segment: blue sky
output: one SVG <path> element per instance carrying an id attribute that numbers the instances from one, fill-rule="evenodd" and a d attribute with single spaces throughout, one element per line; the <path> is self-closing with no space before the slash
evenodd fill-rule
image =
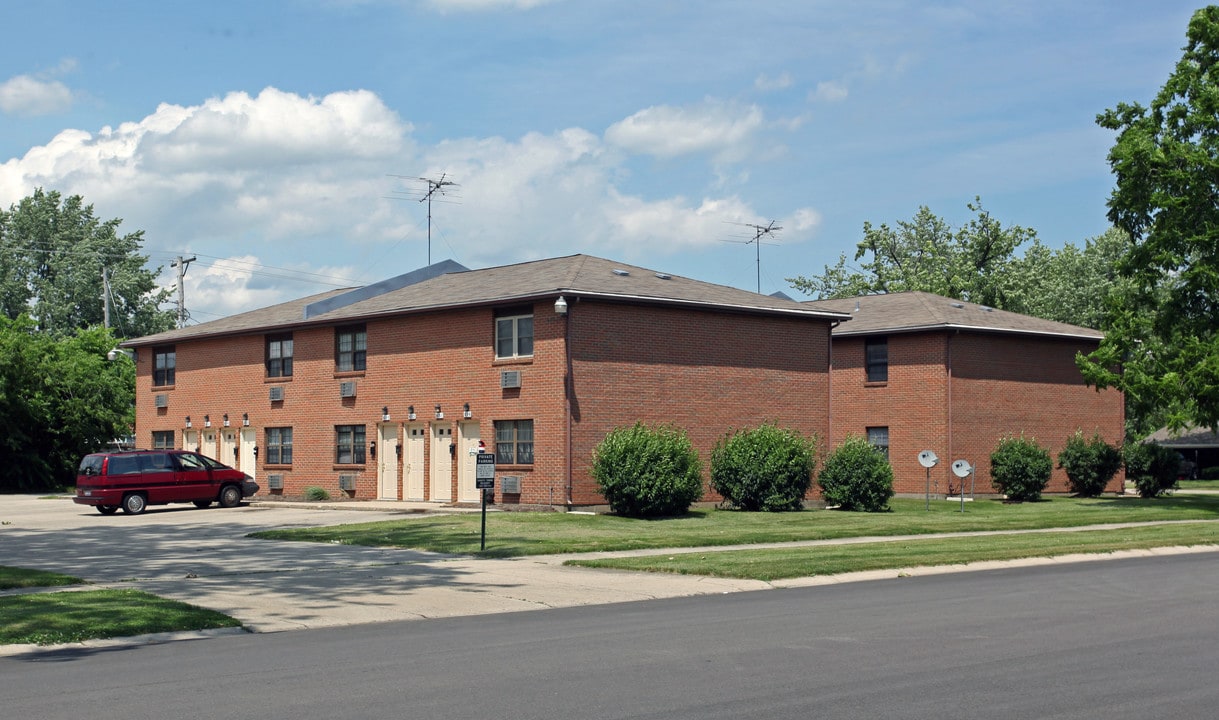
<path id="1" fill-rule="evenodd" d="M 1179 59 L 1192 2 L 959 2 L 735 0 L 297 0 L 170 2 L 44 0 L 7 6 L 0 55 L 0 206 L 6 207 L 40 187 L 85 197 L 100 218 L 122 217 L 124 231 L 144 230 L 146 252 L 171 285 L 170 260 L 197 255 L 186 276 L 186 304 L 195 323 L 337 287 L 372 282 L 424 266 L 428 256 L 426 206 L 415 199 L 426 184 L 394 176 L 446 178 L 459 184 L 433 208 L 431 256 L 477 268 L 581 252 L 754 291 L 759 277 L 749 224 L 782 226 L 760 249 L 761 292 L 793 291 L 784 278 L 817 273 L 860 242 L 863 225 L 909 220 L 921 205 L 959 225 L 975 195 L 1000 222 L 1034 228 L 1046 245 L 1079 244 L 1107 229 L 1105 201 L 1113 185 L 1106 158 L 1113 134 L 1094 125 L 1095 115 L 1119 102 L 1149 102 Z"/>

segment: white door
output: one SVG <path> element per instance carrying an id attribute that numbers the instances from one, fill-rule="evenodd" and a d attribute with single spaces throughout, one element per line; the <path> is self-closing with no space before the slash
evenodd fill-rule
<path id="1" fill-rule="evenodd" d="M 420 501 L 425 500 L 425 428 L 421 425 L 408 425 L 406 431 L 406 441 L 405 464 L 403 469 L 405 476 L 405 491 L 407 500 Z"/>
<path id="2" fill-rule="evenodd" d="M 476 486 L 476 467 L 480 436 L 479 424 L 475 422 L 464 422 L 459 424 L 460 438 L 460 446 L 458 452 L 458 502 L 481 502 L 480 492 Z"/>
<path id="3" fill-rule="evenodd" d="M 256 475 L 256 457 L 254 451 L 256 444 L 256 436 L 254 428 L 242 428 L 240 431 L 240 439 L 239 454 L 240 464 L 238 469 L 250 476 L 253 479 Z"/>
<path id="4" fill-rule="evenodd" d="M 212 429 L 203 430 L 202 439 L 198 452 L 204 455 L 215 459 L 217 453 L 216 444 L 216 431 Z"/>
<path id="5" fill-rule="evenodd" d="M 398 465 L 397 461 L 398 455 L 397 451 L 398 441 L 397 426 L 393 424 L 381 424 L 378 428 L 378 456 L 377 460 L 378 484 L 378 498 L 384 500 L 399 500 L 398 492 L 399 480 L 397 471 Z"/>
<path id="6" fill-rule="evenodd" d="M 451 426 L 433 426 L 430 467 L 431 499 L 435 501 L 441 501 L 448 502 L 452 500 L 452 489 L 451 482 L 452 472 L 453 432 Z"/>
<path id="7" fill-rule="evenodd" d="M 221 434 L 221 451 L 220 455 L 217 459 L 224 464 L 233 467 L 237 466 L 238 459 L 237 454 L 237 434 L 235 430 L 230 428 L 225 428 Z"/>
<path id="8" fill-rule="evenodd" d="M 190 451 L 199 451 L 199 436 L 197 430 L 188 429 L 183 431 L 182 436 L 182 449 Z"/>

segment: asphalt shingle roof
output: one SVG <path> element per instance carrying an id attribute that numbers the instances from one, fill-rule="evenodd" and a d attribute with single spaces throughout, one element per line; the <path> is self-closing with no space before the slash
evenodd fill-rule
<path id="1" fill-rule="evenodd" d="M 829 300 L 807 301 L 805 305 L 824 310 L 850 313 L 851 321 L 838 326 L 833 331 L 834 337 L 843 336 L 953 329 L 1094 339 L 1100 340 L 1104 334 L 1095 330 L 1006 311 L 919 291 L 911 291 Z"/>
<path id="2" fill-rule="evenodd" d="M 816 307 L 795 301 L 686 278 L 587 255 L 574 255 L 492 268 L 448 273 L 305 318 L 305 306 L 346 293 L 351 289 L 332 291 L 214 321 L 127 341 L 124 346 L 139 346 L 220 335 L 266 332 L 272 329 L 352 322 L 379 317 L 450 308 L 529 301 L 563 293 L 570 303 L 581 297 L 651 304 L 670 304 L 749 313 L 776 314 L 844 321 L 848 317 L 833 309 Z"/>

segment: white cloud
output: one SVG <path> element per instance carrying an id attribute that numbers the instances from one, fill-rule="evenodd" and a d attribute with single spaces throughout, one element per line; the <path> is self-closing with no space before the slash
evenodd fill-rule
<path id="1" fill-rule="evenodd" d="M 655 106 L 642 110 L 610 127 L 605 135 L 608 142 L 632 152 L 648 154 L 664 158 L 696 153 L 713 153 L 722 161 L 742 157 L 752 137 L 763 125 L 763 112 L 755 105 L 746 106 L 715 100 L 707 100 L 700 104 L 689 107 Z"/>
<path id="2" fill-rule="evenodd" d="M 67 86 L 56 80 L 40 80 L 28 75 L 18 75 L 0 84 L 0 112 L 7 114 L 25 116 L 39 116 L 65 112 L 71 107 L 73 100 L 73 93 Z"/>
<path id="3" fill-rule="evenodd" d="M 163 104 L 147 117 L 93 132 L 65 129 L 48 142 L 0 165 L 0 206 L 7 206 L 40 187 L 83 196 L 101 218 L 122 217 L 124 231 L 145 230 L 145 252 L 161 267 L 178 254 L 195 253 L 199 258 L 186 277 L 187 306 L 198 322 L 314 293 L 339 284 L 377 281 L 425 264 L 426 210 L 413 199 L 391 199 L 403 182 L 388 175 L 436 177 L 445 172 L 458 186 L 452 196 L 434 207 L 432 259 L 451 257 L 471 268 L 583 252 L 628 260 L 678 253 L 722 239 L 724 221 L 756 221 L 758 214 L 730 190 L 692 202 L 683 197 L 652 197 L 630 187 L 629 151 L 659 154 L 706 152 L 720 156 L 748 145 L 763 120 L 759 109 L 709 101 L 693 109 L 650 108 L 607 131 L 609 142 L 583 127 L 520 136 L 455 138 L 421 149 L 413 139 L 413 128 L 371 92 L 359 90 L 309 98 L 269 88 L 253 96 L 238 91 L 191 106 Z M 300 272 L 333 278 L 330 286 L 300 282 Z M 259 261 L 281 266 L 291 257 L 289 268 L 259 268 Z M 171 284 L 171 271 L 165 267 L 162 282 Z"/>
<path id="4" fill-rule="evenodd" d="M 826 102 L 838 102 L 844 100 L 849 94 L 847 86 L 843 83 L 838 81 L 825 81 L 819 83 L 814 91 L 810 93 L 810 99 Z"/>
<path id="5" fill-rule="evenodd" d="M 762 91 L 771 91 L 785 89 L 791 86 L 793 81 L 789 73 L 784 72 L 777 77 L 772 78 L 764 74 L 759 74 L 754 83 L 755 89 Z"/>

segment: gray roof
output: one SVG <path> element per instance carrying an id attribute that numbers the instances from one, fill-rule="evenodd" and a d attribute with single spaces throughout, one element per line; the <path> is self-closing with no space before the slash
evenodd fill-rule
<path id="1" fill-rule="evenodd" d="M 324 307 L 323 301 L 352 291 L 338 290 L 218 320 L 127 341 L 124 346 L 139 346 L 220 335 L 256 333 L 288 328 L 362 321 L 367 319 L 460 307 L 527 302 L 564 295 L 569 305 L 583 298 L 646 304 L 662 304 L 759 314 L 778 315 L 835 321 L 850 319 L 840 312 L 785 299 L 681 277 L 587 255 L 575 255 L 510 265 L 443 274 L 304 318 L 305 306 Z"/>
<path id="2" fill-rule="evenodd" d="M 1219 447 L 1219 437 L 1211 429 L 1188 426 L 1179 430 L 1172 430 L 1166 427 L 1158 430 L 1145 439 L 1145 442 L 1153 442 L 1178 449 L 1202 449 Z"/>
<path id="3" fill-rule="evenodd" d="M 1099 340 L 1104 336 L 1099 331 L 1059 322 L 1037 318 L 919 291 L 911 291 L 828 300 L 806 301 L 806 305 L 824 310 L 850 313 L 852 322 L 834 328 L 834 336 L 868 335 L 952 329 L 1092 339 Z"/>

